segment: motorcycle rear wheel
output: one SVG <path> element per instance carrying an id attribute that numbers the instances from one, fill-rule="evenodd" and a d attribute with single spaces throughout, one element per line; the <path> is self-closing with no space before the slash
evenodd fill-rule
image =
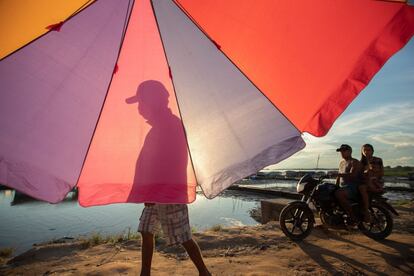
<path id="1" fill-rule="evenodd" d="M 383 240 L 391 234 L 393 227 L 393 219 L 390 213 L 387 209 L 382 206 L 378 204 L 372 204 L 369 209 L 371 217 L 371 222 L 369 223 L 362 222 L 358 224 L 359 230 L 365 235 L 375 240 Z"/>
<path id="2" fill-rule="evenodd" d="M 311 210 L 306 205 L 302 204 L 290 204 L 283 208 L 280 214 L 279 220 L 281 228 L 285 235 L 292 240 L 297 241 L 305 239 L 311 232 L 313 228 L 314 224 L 314 216 Z"/>

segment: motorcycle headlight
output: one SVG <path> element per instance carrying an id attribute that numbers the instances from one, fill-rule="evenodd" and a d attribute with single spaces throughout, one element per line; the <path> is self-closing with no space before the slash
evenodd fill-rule
<path id="1" fill-rule="evenodd" d="M 297 191 L 298 193 L 302 193 L 304 191 L 305 187 L 305 185 L 308 183 L 304 182 L 302 183 L 298 183 L 297 186 Z"/>

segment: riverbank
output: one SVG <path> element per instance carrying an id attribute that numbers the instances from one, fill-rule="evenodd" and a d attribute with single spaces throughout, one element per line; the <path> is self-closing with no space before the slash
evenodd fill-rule
<path id="1" fill-rule="evenodd" d="M 317 226 L 310 237 L 299 243 L 292 242 L 283 235 L 277 223 L 273 222 L 258 226 L 223 228 L 218 226 L 206 231 L 193 234 L 203 252 L 206 263 L 214 275 L 275 275 L 298 274 L 328 275 L 332 274 L 387 275 L 414 275 L 414 201 L 409 201 L 397 207 L 401 215 L 395 219 L 394 232 L 384 241 L 373 241 L 356 231 L 330 230 Z M 121 274 L 126 275 L 138 275 L 140 267 L 140 242 L 135 236 L 130 240 L 115 239 L 103 244 L 96 240 L 67 240 L 63 243 L 42 244 L 12 259 L 2 259 L 3 263 L 9 262 L 0 268 L 0 275 L 30 274 L 37 275 L 105 275 Z M 157 238 L 156 251 L 153 261 L 153 275 L 195 275 L 196 271 L 184 251 L 179 247 L 166 247 L 163 238 Z"/>

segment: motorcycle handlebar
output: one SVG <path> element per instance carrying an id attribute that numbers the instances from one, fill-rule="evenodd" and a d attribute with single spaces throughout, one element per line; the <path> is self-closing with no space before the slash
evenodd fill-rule
<path id="1" fill-rule="evenodd" d="M 323 182 L 321 181 L 325 179 L 329 177 L 327 175 L 323 175 L 321 176 L 320 176 L 318 180 L 320 181 L 318 182 Z"/>

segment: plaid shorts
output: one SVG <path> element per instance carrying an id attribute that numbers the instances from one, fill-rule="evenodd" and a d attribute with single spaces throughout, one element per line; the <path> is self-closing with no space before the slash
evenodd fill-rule
<path id="1" fill-rule="evenodd" d="M 155 205 L 145 206 L 142 212 L 138 229 L 139 232 L 145 232 L 154 234 L 158 230 L 160 225 L 168 245 L 181 244 L 191 239 L 192 238 L 191 229 L 189 224 L 188 209 L 186 204 L 153 204 Z"/>

